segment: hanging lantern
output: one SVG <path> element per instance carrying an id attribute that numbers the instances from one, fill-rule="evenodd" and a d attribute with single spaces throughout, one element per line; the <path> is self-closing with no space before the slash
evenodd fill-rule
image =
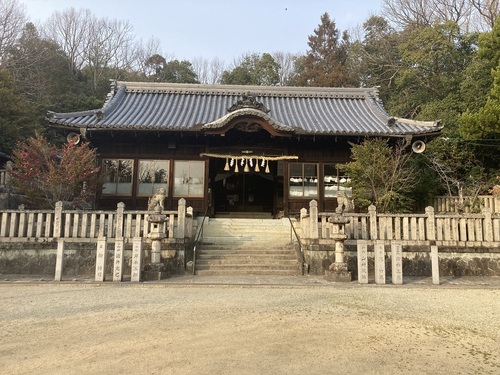
<path id="1" fill-rule="evenodd" d="M 269 164 L 267 160 L 266 162 L 266 166 L 265 171 L 266 173 L 270 173 L 269 165 L 267 164 Z"/>
<path id="2" fill-rule="evenodd" d="M 248 163 L 249 164 L 247 160 L 245 163 L 244 172 L 248 172 L 250 171 L 249 167 Z"/>
<path id="3" fill-rule="evenodd" d="M 226 162 L 225 164 L 224 171 L 229 171 L 230 169 L 229 163 L 229 159 L 227 158 L 226 157 Z"/>

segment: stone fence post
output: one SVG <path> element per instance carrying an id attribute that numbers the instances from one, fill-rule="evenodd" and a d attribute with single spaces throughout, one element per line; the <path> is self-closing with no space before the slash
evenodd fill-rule
<path id="1" fill-rule="evenodd" d="M 313 240 L 317 240 L 319 238 L 318 227 L 318 204 L 316 200 L 312 200 L 309 205 L 310 209 L 309 208 L 310 216 L 310 231 L 309 238 Z"/>
<path id="2" fill-rule="evenodd" d="M 188 238 L 193 238 L 193 209 L 191 206 L 186 208 L 186 234 Z"/>
<path id="3" fill-rule="evenodd" d="M 184 198 L 180 198 L 178 202 L 178 220 L 177 237 L 182 239 L 185 237 L 186 221 L 186 201 Z"/>
<path id="4" fill-rule="evenodd" d="M 369 218 L 370 232 L 370 239 L 373 240 L 377 240 L 378 238 L 377 219 L 377 215 L 376 208 L 373 204 L 368 207 Z"/>
<path id="5" fill-rule="evenodd" d="M 60 202 L 56 202 L 55 206 L 54 225 L 54 230 L 53 237 L 56 238 L 60 238 L 62 233 L 62 218 L 63 202 L 59 201 Z"/>
<path id="6" fill-rule="evenodd" d="M 435 211 L 433 207 L 429 206 L 425 208 L 426 218 L 426 240 L 431 241 L 435 241 L 436 239 L 435 215 Z"/>
<path id="7" fill-rule="evenodd" d="M 116 218 L 115 225 L 116 225 L 115 230 L 116 230 L 115 235 L 116 238 L 120 238 L 123 237 L 124 221 L 124 215 L 125 205 L 122 201 L 117 204 Z"/>
<path id="8" fill-rule="evenodd" d="M 493 237 L 493 228 L 492 213 L 490 208 L 483 208 L 482 211 L 483 216 L 484 214 L 483 225 L 483 229 L 484 233 L 483 234 L 483 240 L 487 242 L 493 242 L 494 238 Z"/>
<path id="9" fill-rule="evenodd" d="M 303 207 L 300 211 L 300 226 L 302 240 L 303 239 L 309 238 L 309 223 L 307 209 Z"/>

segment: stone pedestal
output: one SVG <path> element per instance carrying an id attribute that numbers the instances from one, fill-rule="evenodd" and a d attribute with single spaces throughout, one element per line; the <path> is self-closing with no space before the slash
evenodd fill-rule
<path id="1" fill-rule="evenodd" d="M 335 214 L 329 218 L 331 231 L 330 238 L 335 241 L 335 261 L 330 265 L 328 270 L 325 271 L 325 277 L 327 280 L 341 282 L 348 282 L 352 281 L 352 274 L 348 270 L 344 255 L 344 243 L 347 238 L 345 234 L 345 225 L 350 220 L 344 217 L 341 210 L 337 210 Z"/>
<path id="2" fill-rule="evenodd" d="M 168 277 L 165 267 L 163 263 L 150 263 L 144 267 L 144 269 L 141 274 L 142 278 L 141 276 L 142 281 L 156 281 L 164 279 Z"/>

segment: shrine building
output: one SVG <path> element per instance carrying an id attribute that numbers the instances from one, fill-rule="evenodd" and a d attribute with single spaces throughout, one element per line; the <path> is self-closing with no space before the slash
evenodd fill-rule
<path id="1" fill-rule="evenodd" d="M 199 214 L 207 213 L 211 216 L 226 216 L 259 213 L 275 217 L 281 212 L 297 212 L 316 199 L 319 211 L 333 211 L 337 205 L 336 197 L 341 190 L 350 196 L 349 177 L 342 174 L 338 166 L 350 160 L 350 145 L 372 137 L 390 139 L 392 145 L 401 138 L 419 146 L 440 133 L 442 127 L 439 121 L 431 122 L 417 121 L 393 117 L 384 110 L 376 88 L 332 88 L 248 86 L 123 82 L 113 81 L 109 95 L 102 108 L 74 113 L 48 113 L 49 126 L 65 133 L 69 142 L 87 141 L 97 149 L 102 172 L 105 177 L 102 191 L 97 192 L 95 205 L 96 209 L 114 209 L 119 202 L 124 202 L 128 209 L 146 209 L 148 200 L 160 187 L 166 190 L 165 210 L 174 210 L 180 197 Z"/>

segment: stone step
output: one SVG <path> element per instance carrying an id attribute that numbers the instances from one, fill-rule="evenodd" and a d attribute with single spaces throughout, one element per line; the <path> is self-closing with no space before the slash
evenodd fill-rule
<path id="1" fill-rule="evenodd" d="M 261 255 L 259 256 L 243 254 L 241 255 L 224 255 L 204 256 L 200 256 L 197 260 L 197 264 L 200 264 L 210 262 L 222 263 L 225 262 L 234 262 L 258 264 L 277 263 L 290 262 L 296 262 L 296 260 L 285 254 L 281 255 Z"/>
<path id="2" fill-rule="evenodd" d="M 245 256 L 266 257 L 270 257 L 275 256 L 292 258 L 294 255 L 290 250 L 284 249 L 256 250 L 258 249 L 225 249 L 216 248 L 212 249 L 200 249 L 198 252 L 198 256 L 201 258 L 217 257 L 230 256 Z"/>
<path id="3" fill-rule="evenodd" d="M 200 250 L 213 250 L 222 249 L 220 250 L 243 249 L 266 250 L 277 249 L 293 249 L 293 245 L 289 242 L 271 241 L 266 242 L 244 241 L 225 241 L 218 241 L 214 240 L 214 241 L 207 243 L 203 242 L 198 245 Z"/>
<path id="4" fill-rule="evenodd" d="M 287 276 L 296 276 L 299 274 L 298 270 L 242 270 L 244 269 L 238 270 L 233 269 L 229 270 L 196 270 L 195 275 L 214 276 L 227 276 L 250 275 L 266 275 Z"/>
<path id="5" fill-rule="evenodd" d="M 284 220 L 260 219 L 211 219 L 203 227 L 203 237 L 200 244 L 196 264 L 196 274 L 215 275 L 242 275 L 246 274 L 279 275 L 297 275 L 299 271 L 296 256 L 292 242 L 289 222 Z"/>
<path id="6" fill-rule="evenodd" d="M 257 271 L 261 271 L 284 270 L 295 271 L 298 267 L 297 263 L 293 264 L 282 264 L 284 265 L 276 264 L 237 264 L 239 263 L 229 264 L 224 263 L 222 264 L 197 264 L 197 270 L 236 270 Z"/>

